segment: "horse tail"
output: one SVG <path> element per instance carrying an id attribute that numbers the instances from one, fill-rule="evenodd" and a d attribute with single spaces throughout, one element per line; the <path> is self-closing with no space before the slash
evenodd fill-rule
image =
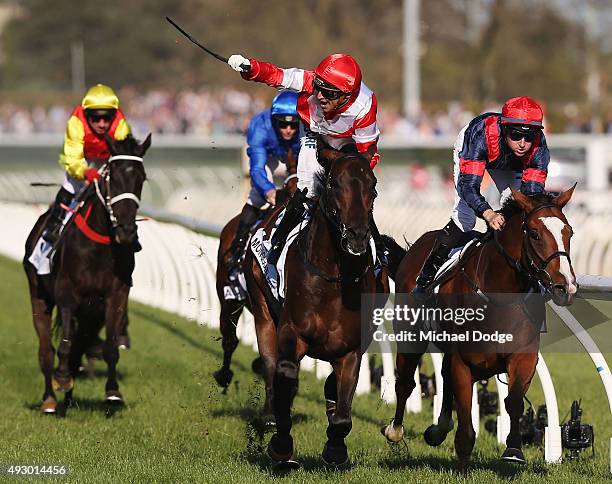
<path id="1" fill-rule="evenodd" d="M 385 245 L 388 250 L 388 264 L 389 273 L 392 279 L 395 280 L 396 273 L 400 263 L 406 254 L 407 250 L 400 246 L 391 236 L 384 234 L 380 235 L 383 238 Z"/>

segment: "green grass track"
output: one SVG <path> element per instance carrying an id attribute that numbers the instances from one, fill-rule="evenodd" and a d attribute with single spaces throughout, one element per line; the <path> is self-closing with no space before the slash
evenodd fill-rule
<path id="1" fill-rule="evenodd" d="M 381 424 L 388 421 L 394 412 L 374 394 L 355 398 L 353 413 L 353 429 L 347 440 L 353 466 L 339 473 L 325 469 L 320 458 L 326 426 L 321 382 L 304 371 L 294 407 L 294 440 L 302 469 L 286 476 L 275 475 L 264 451 L 269 435 L 262 440 L 251 423 L 261 406 L 263 383 L 249 371 L 254 352 L 241 346 L 235 354 L 235 380 L 225 396 L 216 386 L 210 373 L 218 367 L 222 351 L 217 332 L 195 324 L 180 317 L 134 303 L 130 307 L 132 349 L 122 353 L 119 365 L 121 387 L 127 406 L 113 413 L 103 404 L 105 364 L 98 363 L 99 376 L 95 380 L 78 379 L 74 390 L 76 405 L 53 416 L 43 416 L 37 408 L 44 387 L 37 360 L 37 339 L 32 324 L 25 276 L 19 263 L 0 257 L 0 383 L 2 402 L 0 409 L 0 464 L 3 470 L 0 482 L 17 482 L 6 474 L 6 464 L 66 465 L 71 471 L 65 482 L 200 482 L 259 483 L 271 480 L 282 482 L 359 482 L 501 482 L 510 479 L 516 482 L 599 482 L 609 479 L 609 439 L 612 432 L 612 422 L 600 381 L 587 355 L 546 355 L 557 389 L 561 419 L 574 399 L 582 397 L 585 421 L 595 425 L 597 454 L 593 460 L 587 452 L 580 461 L 546 466 L 541 448 L 526 448 L 528 464 L 522 468 L 497 462 L 502 450 L 482 427 L 476 444 L 472 470 L 465 479 L 454 472 L 455 460 L 451 437 L 440 448 L 428 448 L 420 435 L 432 419 L 429 401 L 420 415 L 408 417 L 407 445 L 389 446 L 379 432 Z M 537 380 L 528 394 L 534 404 L 544 403 Z"/>

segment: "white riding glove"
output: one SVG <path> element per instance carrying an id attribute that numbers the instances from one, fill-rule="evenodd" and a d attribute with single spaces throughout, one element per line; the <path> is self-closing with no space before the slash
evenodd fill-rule
<path id="1" fill-rule="evenodd" d="M 240 67 L 245 65 L 250 67 L 250 61 L 241 55 L 237 54 L 229 56 L 228 63 L 235 71 L 240 72 L 248 72 L 248 69 L 244 69 Z"/>

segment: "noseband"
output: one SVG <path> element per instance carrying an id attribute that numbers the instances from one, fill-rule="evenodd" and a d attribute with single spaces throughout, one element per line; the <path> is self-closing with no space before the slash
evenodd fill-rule
<path id="1" fill-rule="evenodd" d="M 140 199 L 133 192 L 125 192 L 112 197 L 111 197 L 110 174 L 110 165 L 113 161 L 124 160 L 128 160 L 143 163 L 143 158 L 131 155 L 116 155 L 110 157 L 100 170 L 100 175 L 106 186 L 106 194 L 102 196 L 98 180 L 94 181 L 97 196 L 108 213 L 113 229 L 116 229 L 119 225 L 112 206 L 119 201 L 128 199 L 134 201 L 139 208 L 140 204 Z"/>
<path id="2" fill-rule="evenodd" d="M 550 262 L 559 257 L 567 257 L 568 261 L 571 267 L 571 259 L 568 251 L 556 251 L 545 258 L 539 255 L 533 246 L 529 233 L 529 228 L 528 223 L 533 214 L 543 209 L 550 208 L 559 208 L 553 204 L 544 204 L 534 208 L 528 213 L 523 213 L 522 223 L 523 239 L 522 243 L 523 249 L 523 259 L 526 259 L 525 263 L 516 260 L 509 255 L 498 240 L 497 232 L 494 232 L 494 239 L 497 247 L 507 260 L 512 267 L 520 273 L 526 274 L 530 279 L 545 288 L 548 293 L 552 290 L 553 282 L 552 278 L 546 269 Z M 534 254 L 542 261 L 538 266 L 534 261 Z"/>

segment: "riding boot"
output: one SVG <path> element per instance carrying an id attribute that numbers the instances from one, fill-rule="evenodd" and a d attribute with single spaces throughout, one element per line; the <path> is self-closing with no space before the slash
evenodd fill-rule
<path id="1" fill-rule="evenodd" d="M 57 194 L 54 202 L 46 225 L 46 229 L 43 233 L 43 239 L 52 245 L 58 240 L 65 215 L 65 210 L 61 207 L 62 204 L 67 206 L 71 203 L 73 196 L 69 191 L 62 187 Z"/>
<path id="2" fill-rule="evenodd" d="M 381 267 L 388 267 L 388 249 L 377 227 L 373 216 L 371 216 L 369 225 L 370 231 L 374 240 L 376 251 L 376 257 Z"/>
<path id="3" fill-rule="evenodd" d="M 307 200 L 306 196 L 307 188 L 302 191 L 297 190 L 289 201 L 284 214 L 272 237 L 270 250 L 267 257 L 268 264 L 276 265 L 280 256 L 284 244 L 292 229 L 301 221 L 305 211 L 304 204 Z"/>
<path id="4" fill-rule="evenodd" d="M 466 240 L 466 234 L 451 220 L 439 233 L 434 243 L 432 250 L 424 264 L 422 269 L 416 281 L 416 285 L 412 292 L 416 299 L 421 300 L 426 299 L 429 293 L 429 287 L 433 281 L 437 272 L 446 261 L 452 249 L 461 245 Z"/>
<path id="5" fill-rule="evenodd" d="M 235 279 L 237 271 L 240 267 L 241 262 L 245 247 L 249 237 L 250 229 L 257 220 L 260 210 L 248 204 L 245 204 L 242 210 L 236 232 L 236 235 L 230 247 L 230 257 L 228 261 L 228 278 L 232 280 Z"/>

